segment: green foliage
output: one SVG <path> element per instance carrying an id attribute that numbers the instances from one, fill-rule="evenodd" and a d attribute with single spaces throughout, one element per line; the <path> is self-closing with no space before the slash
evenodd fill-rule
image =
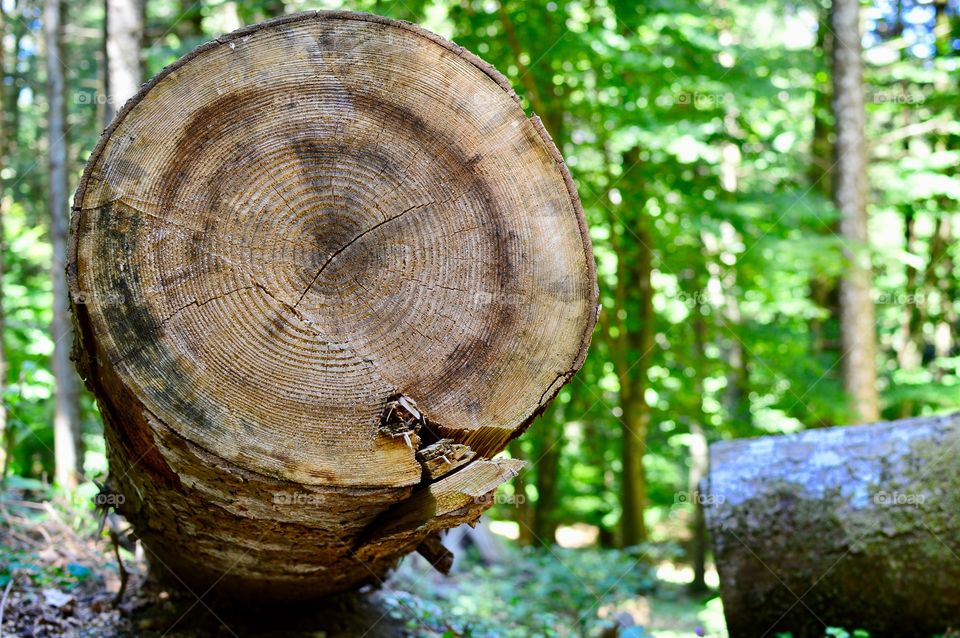
<path id="1" fill-rule="evenodd" d="M 652 570 L 642 558 L 645 554 L 639 547 L 629 551 L 609 550 L 527 549 L 511 554 L 509 561 L 491 566 L 484 566 L 471 562 L 455 581 L 432 581 L 422 573 L 407 566 L 401 569 L 381 596 L 398 618 L 411 618 L 413 627 L 421 623 L 437 631 L 451 630 L 456 635 L 484 638 L 591 636 L 604 623 L 598 617 L 599 612 L 612 604 L 652 592 L 657 584 Z"/>

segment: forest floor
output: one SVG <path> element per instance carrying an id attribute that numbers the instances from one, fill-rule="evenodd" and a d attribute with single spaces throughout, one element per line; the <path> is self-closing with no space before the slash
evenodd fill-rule
<path id="1" fill-rule="evenodd" d="M 686 593 L 682 566 L 654 557 L 655 552 L 630 553 L 615 550 L 561 549 L 520 550 L 504 544 L 507 559 L 485 565 L 471 549 L 460 554 L 453 576 L 443 578 L 418 557 L 407 559 L 379 589 L 335 598 L 320 604 L 289 606 L 232 605 L 211 594 L 200 598 L 181 588 L 167 587 L 151 580 L 145 560 L 121 548 L 119 552 L 129 577 L 122 600 L 113 604 L 122 582 L 116 552 L 106 534 L 99 534 L 92 512 L 31 499 L 29 493 L 7 491 L 0 506 L 0 636 L 145 637 L 259 636 L 303 638 L 498 637 L 554 637 L 692 638 L 696 636 L 724 637 L 722 612 L 716 592 L 694 597 Z"/>

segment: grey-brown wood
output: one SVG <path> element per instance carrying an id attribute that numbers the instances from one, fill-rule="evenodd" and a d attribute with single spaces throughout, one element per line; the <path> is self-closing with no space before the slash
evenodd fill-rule
<path id="1" fill-rule="evenodd" d="M 870 421 L 879 418 L 879 402 L 876 373 L 876 334 L 875 309 L 871 295 L 872 273 L 868 239 L 866 121 L 859 0 L 834 0 L 831 5 L 831 24 L 834 41 L 831 51 L 833 66 L 833 107 L 835 136 L 835 161 L 832 171 L 835 204 L 840 213 L 840 233 L 847 262 L 840 284 L 840 316 L 842 344 L 841 362 L 845 390 L 849 398 L 850 410 L 854 420 Z"/>
<path id="2" fill-rule="evenodd" d="M 403 555 L 423 546 L 443 528 L 476 520 L 496 486 L 518 472 L 519 461 L 492 458 L 530 424 L 582 364 L 596 317 L 596 280 L 582 209 L 562 158 L 537 118 L 527 118 L 506 79 L 472 54 L 413 25 L 349 12 L 310 12 L 246 28 L 201 47 L 154 78 L 118 115 L 91 156 L 75 198 L 70 276 L 79 336 L 79 365 L 105 416 L 112 486 L 127 496 L 120 511 L 130 518 L 155 562 L 196 588 L 216 585 L 233 593 L 281 598 L 318 596 L 378 580 Z"/>
<path id="3" fill-rule="evenodd" d="M 714 547 L 728 629 L 732 638 L 770 636 L 789 631 L 797 638 L 824 636 L 825 626 L 867 629 L 874 636 L 929 636 L 960 625 L 960 490 L 956 481 L 960 443 L 960 414 L 865 425 L 816 429 L 796 434 L 716 443 L 711 446 L 709 479 L 703 488 L 707 519 Z"/>
<path id="4" fill-rule="evenodd" d="M 126 101 L 137 93 L 143 82 L 143 67 L 141 59 L 143 44 L 145 13 L 144 0 L 105 0 L 104 5 L 105 39 L 105 82 L 106 96 L 104 112 L 104 125 L 109 125 L 116 113 Z"/>

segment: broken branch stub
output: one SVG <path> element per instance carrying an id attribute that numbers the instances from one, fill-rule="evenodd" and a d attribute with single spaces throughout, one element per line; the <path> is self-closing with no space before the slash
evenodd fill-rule
<path id="1" fill-rule="evenodd" d="M 512 89 L 497 71 L 460 47 L 412 25 L 363 14 L 323 12 L 292 15 L 238 31 L 201 47 L 163 71 L 120 111 L 88 161 L 75 200 L 69 273 L 76 321 L 78 365 L 104 417 L 112 484 L 127 497 L 118 509 L 131 520 L 153 561 L 189 584 L 273 598 L 311 598 L 378 581 L 400 557 L 420 547 L 442 569 L 449 562 L 433 540 L 443 528 L 477 519 L 494 488 L 519 470 L 517 461 L 491 458 L 528 425 L 583 362 L 595 319 L 597 292 L 591 250 L 579 201 L 563 160 L 538 119 L 526 117 Z"/>

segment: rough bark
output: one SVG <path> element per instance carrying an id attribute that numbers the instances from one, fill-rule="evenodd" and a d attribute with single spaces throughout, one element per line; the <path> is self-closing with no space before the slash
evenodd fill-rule
<path id="1" fill-rule="evenodd" d="M 106 0 L 105 5 L 106 86 L 105 123 L 109 124 L 122 104 L 135 95 L 143 82 L 143 73 L 141 53 L 144 31 L 144 0 Z"/>
<path id="2" fill-rule="evenodd" d="M 7 443 L 10 439 L 8 429 L 7 408 L 5 398 L 7 379 L 7 362 L 4 338 L 5 330 L 4 293 L 2 286 L 5 270 L 5 218 L 6 189 L 0 177 L 0 487 L 4 486 L 9 460 L 9 448 Z M 5 116 L 6 102 L 6 94 L 0 88 L 0 176 L 3 171 L 3 162 L 7 156 L 8 148 Z M 0 6 L 0 43 L 5 42 L 6 32 L 6 14 Z M 0 78 L 6 78 L 4 46 L 0 44 Z"/>
<path id="3" fill-rule="evenodd" d="M 620 402 L 623 413 L 621 421 L 623 438 L 622 455 L 622 542 L 624 546 L 631 546 L 647 541 L 647 530 L 644 517 L 647 504 L 647 481 L 643 459 L 651 412 L 645 396 L 648 385 L 647 376 L 653 357 L 655 341 L 652 276 L 653 266 L 653 243 L 651 225 L 643 208 L 643 198 L 635 198 L 632 203 L 637 207 L 628 218 L 634 227 L 625 230 L 631 234 L 632 240 L 621 234 L 621 242 L 618 246 L 618 269 L 616 297 L 620 334 L 615 365 L 620 384 Z M 634 167 L 639 161 L 639 148 L 633 148 L 623 156 L 625 167 Z M 633 250 L 628 250 L 624 244 L 632 244 Z M 626 317 L 632 315 L 629 325 Z M 627 306 L 635 302 L 638 307 Z"/>
<path id="4" fill-rule="evenodd" d="M 960 414 L 867 425 L 818 429 L 790 435 L 715 443 L 711 447 L 711 467 L 706 492 L 708 526 L 712 534 L 728 628 L 732 638 L 766 636 L 788 631 L 795 637 L 822 636 L 826 625 L 868 629 L 873 636 L 932 635 L 960 623 L 960 560 L 960 529 L 955 512 L 960 511 L 960 492 L 955 483 L 957 468 L 956 450 L 960 442 Z"/>
<path id="5" fill-rule="evenodd" d="M 532 528 L 537 542 L 548 547 L 555 544 L 558 524 L 556 513 L 558 507 L 560 462 L 563 445 L 568 403 L 563 405 L 557 402 L 551 410 L 549 416 L 534 441 L 535 482 L 537 497 L 533 507 Z"/>
<path id="6" fill-rule="evenodd" d="M 875 312 L 871 294 L 872 277 L 867 226 L 867 189 L 864 92 L 862 75 L 859 0 L 833 0 L 831 18 L 835 41 L 832 48 L 833 62 L 833 104 L 836 140 L 835 148 L 834 191 L 835 203 L 840 212 L 840 232 L 848 265 L 840 284 L 840 312 L 843 353 L 842 365 L 845 391 L 855 420 L 867 421 L 879 418 L 879 401 L 876 385 L 875 340 Z"/>
<path id="7" fill-rule="evenodd" d="M 831 138 L 833 134 L 831 67 L 833 57 L 832 50 L 834 38 L 830 26 L 830 7 L 822 7 L 819 11 L 816 45 L 814 49 L 815 67 L 814 99 L 812 109 L 813 127 L 810 146 L 810 160 L 806 174 L 808 187 L 828 201 L 833 195 L 833 175 L 835 150 Z M 812 313 L 809 322 L 811 355 L 821 363 L 824 382 L 836 381 L 842 385 L 842 365 L 840 359 L 840 340 L 839 278 L 835 275 L 818 271 L 809 278 L 809 294 L 811 302 L 820 312 Z M 805 405 L 804 410 L 809 412 L 810 422 L 822 426 L 834 425 L 836 417 L 821 409 L 816 401 L 811 405 Z M 818 218 L 812 225 L 812 233 L 832 238 L 839 230 L 839 222 L 831 220 L 827 223 Z"/>
<path id="8" fill-rule="evenodd" d="M 624 546 L 636 545 L 647 540 L 647 530 L 644 517 L 647 504 L 646 474 L 643 461 L 650 415 L 650 408 L 646 401 L 647 375 L 653 356 L 655 334 L 652 285 L 653 243 L 650 225 L 643 208 L 645 199 L 641 196 L 633 196 L 624 206 L 634 208 L 624 210 L 622 219 L 611 211 L 612 234 L 610 242 L 617 257 L 617 277 L 612 314 L 618 334 L 613 357 L 619 384 L 619 406 L 622 410 L 621 425 L 622 439 L 621 456 L 623 467 L 621 475 L 621 500 L 620 543 Z M 640 160 L 638 148 L 634 147 L 620 157 L 625 169 L 635 169 Z M 641 186 L 632 178 L 626 188 L 626 192 L 643 193 Z"/>
<path id="9" fill-rule="evenodd" d="M 517 524 L 518 530 L 517 543 L 523 546 L 530 546 L 534 544 L 533 521 L 533 509 L 530 501 L 527 496 L 528 473 L 522 473 L 513 481 L 513 490 L 515 495 L 520 495 L 524 497 L 516 501 L 512 509 L 513 519 Z M 513 440 L 509 446 L 510 457 L 520 460 L 526 465 L 528 461 L 527 456 L 523 449 L 523 442 L 519 440 Z"/>
<path id="10" fill-rule="evenodd" d="M 55 465 L 56 480 L 62 487 L 71 488 L 75 486 L 82 461 L 79 403 L 79 384 L 70 357 L 73 330 L 70 316 L 67 280 L 65 272 L 69 223 L 67 112 L 66 101 L 66 77 L 63 59 L 63 0 L 46 0 L 43 17 L 46 51 L 48 115 L 48 149 L 50 236 L 52 251 L 53 314 L 52 329 L 54 344 L 52 367 L 55 384 L 54 419 Z"/>
<path id="11" fill-rule="evenodd" d="M 689 463 L 688 484 L 694 507 L 693 518 L 691 522 L 691 548 L 690 557 L 694 573 L 690 586 L 691 592 L 698 593 L 707 591 L 706 576 L 706 560 L 708 541 L 705 521 L 703 500 L 699 492 L 701 483 L 706 478 L 709 466 L 708 446 L 705 430 L 707 423 L 707 413 L 703 406 L 704 382 L 708 375 L 706 346 L 707 338 L 707 328 L 700 296 L 705 294 L 705 288 L 699 287 L 694 292 L 694 305 L 692 313 L 692 328 L 694 336 L 695 358 L 694 396 L 697 397 L 697 409 L 690 424 L 689 443 Z"/>
<path id="12" fill-rule="evenodd" d="M 492 458 L 529 425 L 582 364 L 596 316 L 596 280 L 582 209 L 564 162 L 537 118 L 527 118 L 502 75 L 465 50 L 412 25 L 349 12 L 309 12 L 250 26 L 201 47 L 156 76 L 118 115 L 89 160 L 75 199 L 70 271 L 83 372 L 104 416 L 112 485 L 127 496 L 119 510 L 131 520 L 153 559 L 192 586 L 216 585 L 237 595 L 306 599 L 376 581 L 402 556 L 418 548 L 441 566 L 448 563 L 432 539 L 441 529 L 477 519 L 495 487 L 519 471 L 519 461 Z"/>

